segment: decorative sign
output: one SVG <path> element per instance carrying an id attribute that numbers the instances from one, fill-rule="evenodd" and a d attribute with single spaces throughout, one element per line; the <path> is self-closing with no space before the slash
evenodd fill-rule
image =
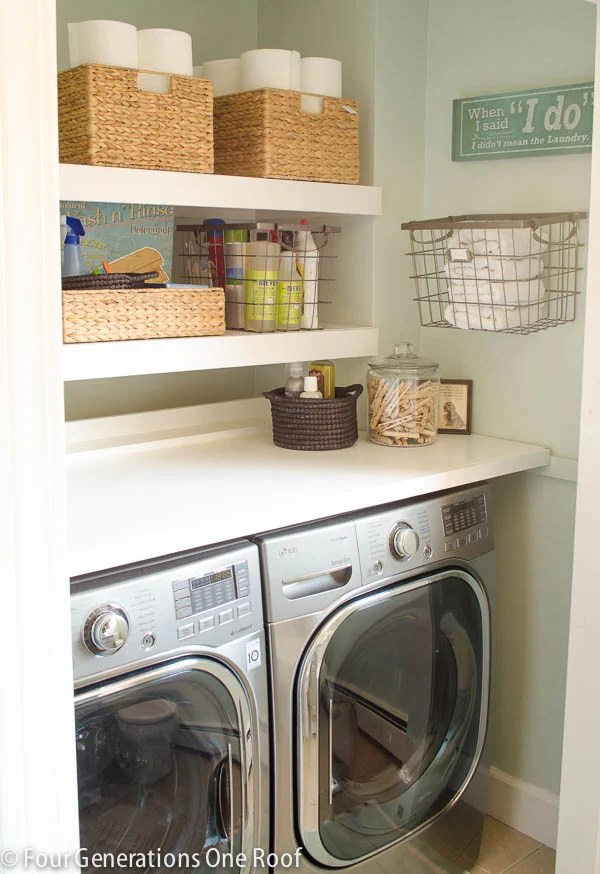
<path id="1" fill-rule="evenodd" d="M 453 105 L 453 131 L 452 160 L 457 161 L 480 160 L 554 154 L 579 153 L 591 151 L 594 90 L 594 82 L 583 84 L 507 93 L 454 100 Z"/>

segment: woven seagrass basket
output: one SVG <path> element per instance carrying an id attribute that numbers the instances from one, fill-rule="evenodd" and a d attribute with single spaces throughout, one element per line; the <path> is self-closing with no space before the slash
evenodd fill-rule
<path id="1" fill-rule="evenodd" d="M 358 440 L 357 411 L 357 400 L 364 389 L 359 383 L 346 387 L 336 387 L 334 399 L 291 398 L 285 397 L 283 387 L 262 394 L 271 402 L 273 441 L 276 446 L 288 449 L 313 451 L 343 449 L 351 446 Z"/>
<path id="2" fill-rule="evenodd" d="M 223 289 L 216 288 L 206 289 L 193 288 L 177 289 L 147 287 L 143 289 L 93 289 L 63 290 L 63 343 L 75 343 L 221 335 L 225 333 L 225 302 Z"/>
<path id="3" fill-rule="evenodd" d="M 323 97 L 323 114 L 315 114 L 301 111 L 301 92 L 267 88 L 214 98 L 215 171 L 220 174 L 342 183 L 359 183 L 359 120 L 357 103 L 339 98 Z"/>
<path id="4" fill-rule="evenodd" d="M 58 77 L 59 127 L 60 162 L 69 163 L 209 173 L 214 170 L 212 100 L 212 82 L 195 77 L 171 76 L 171 93 L 165 94 L 138 90 L 138 69 L 87 64 L 61 72 Z"/>

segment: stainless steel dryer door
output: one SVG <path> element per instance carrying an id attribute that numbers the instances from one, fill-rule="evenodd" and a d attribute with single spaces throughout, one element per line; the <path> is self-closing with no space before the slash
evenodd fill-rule
<path id="1" fill-rule="evenodd" d="M 423 828 L 461 795 L 472 775 L 483 749 L 487 720 L 490 653 L 490 616 L 486 594 L 478 579 L 462 571 L 454 570 L 360 597 L 336 612 L 316 634 L 301 665 L 296 692 L 299 729 L 297 786 L 299 839 L 314 861 L 341 868 L 374 854 Z"/>
<path id="2" fill-rule="evenodd" d="M 203 873 L 223 865 L 222 853 L 244 853 L 251 862 L 255 830 L 252 812 L 258 808 L 256 780 L 259 773 L 254 753 L 255 736 L 252 714 L 245 688 L 236 674 L 224 664 L 210 658 L 187 658 L 96 686 L 76 694 L 75 705 L 81 844 L 90 859 L 92 853 L 112 853 L 102 870 L 112 870 L 111 860 L 120 853 L 133 854 L 136 859 L 121 867 L 158 871 L 195 869 Z M 229 871 L 244 871 L 246 867 L 226 866 Z"/>

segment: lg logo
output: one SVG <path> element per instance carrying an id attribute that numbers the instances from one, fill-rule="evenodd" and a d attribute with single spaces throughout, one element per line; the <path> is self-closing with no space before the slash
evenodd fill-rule
<path id="1" fill-rule="evenodd" d="M 298 552 L 298 547 L 294 546 L 285 546 L 280 548 L 279 553 L 280 556 L 283 557 L 294 554 Z"/>

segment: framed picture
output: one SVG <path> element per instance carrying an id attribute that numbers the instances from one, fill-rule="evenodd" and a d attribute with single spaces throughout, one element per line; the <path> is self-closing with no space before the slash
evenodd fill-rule
<path id="1" fill-rule="evenodd" d="M 439 433 L 446 434 L 471 434 L 472 380 L 461 380 L 441 379 L 439 402 Z"/>

